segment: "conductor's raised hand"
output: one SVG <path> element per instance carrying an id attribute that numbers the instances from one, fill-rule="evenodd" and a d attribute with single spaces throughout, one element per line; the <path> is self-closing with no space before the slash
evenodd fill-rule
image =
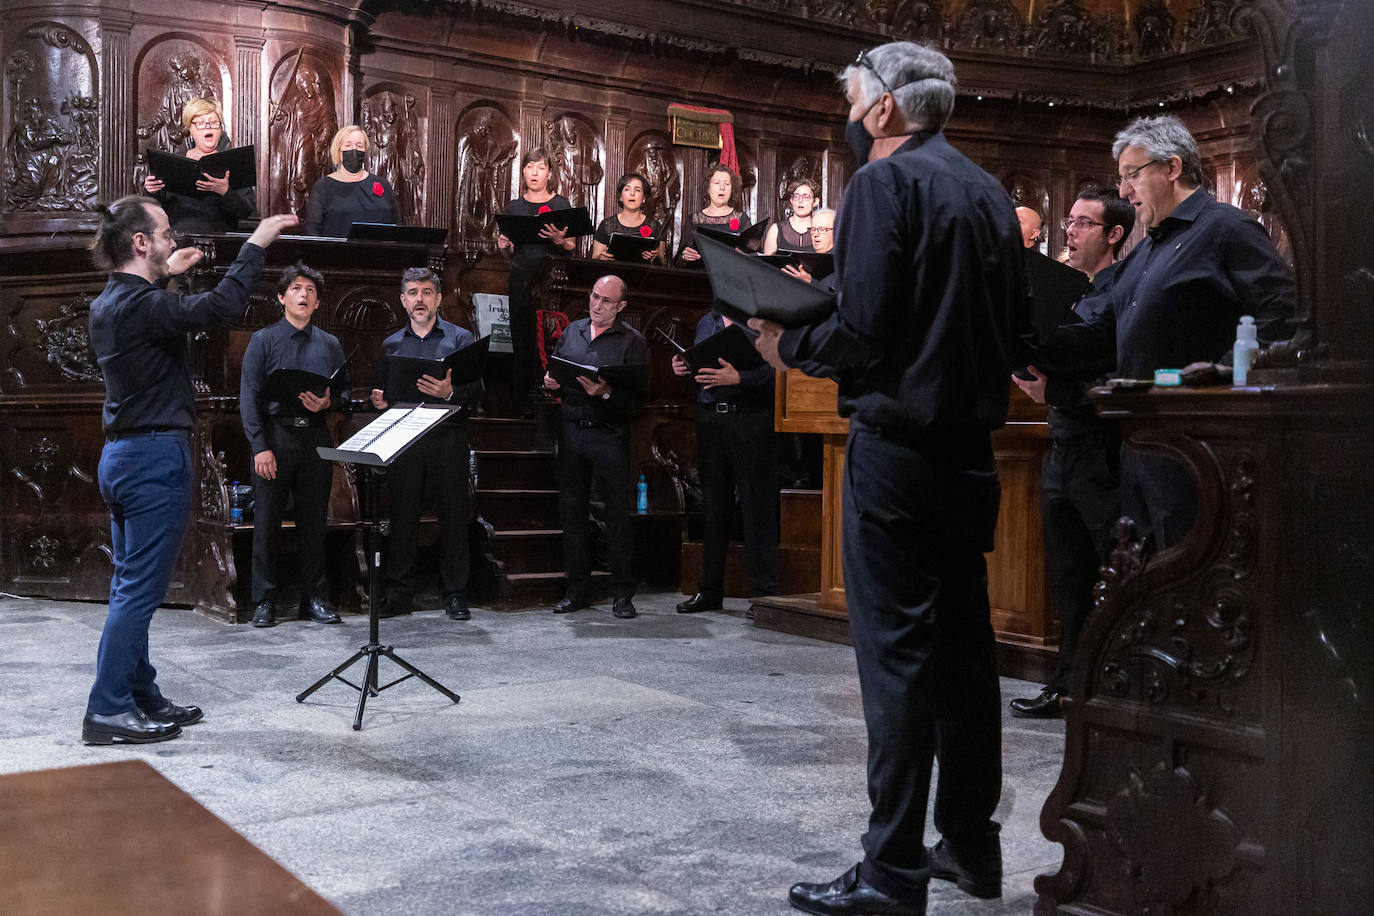
<path id="1" fill-rule="evenodd" d="M 779 355 L 778 348 L 781 335 L 784 329 L 781 325 L 763 318 L 750 318 L 747 326 L 760 333 L 754 342 L 755 347 L 768 363 L 779 371 L 785 371 L 789 368 Z"/>
<path id="2" fill-rule="evenodd" d="M 721 387 L 740 384 L 740 373 L 728 362 L 722 358 L 718 358 L 720 368 L 703 368 L 695 375 L 695 381 L 707 388 Z"/>
<path id="3" fill-rule="evenodd" d="M 441 380 L 427 375 L 420 376 L 416 383 L 417 389 L 424 394 L 446 400 L 452 395 L 453 391 L 451 380 L 452 370 L 449 369 Z"/>
<path id="4" fill-rule="evenodd" d="M 308 390 L 299 393 L 299 399 L 303 406 L 309 411 L 318 413 L 329 408 L 331 404 L 331 394 L 327 389 L 323 396 L 317 396 Z"/>
<path id="5" fill-rule="evenodd" d="M 300 220 L 295 214 L 288 213 L 270 216 L 261 220 L 248 240 L 249 243 L 265 248 L 272 244 L 285 230 L 300 225 Z"/>
<path id="6" fill-rule="evenodd" d="M 203 259 L 204 255 L 203 251 L 196 247 L 177 248 L 168 258 L 167 263 L 168 272 L 172 275 L 179 275 L 192 267 Z"/>

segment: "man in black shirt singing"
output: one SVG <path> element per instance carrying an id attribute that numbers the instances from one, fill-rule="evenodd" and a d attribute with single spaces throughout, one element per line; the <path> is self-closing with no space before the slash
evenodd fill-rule
<path id="1" fill-rule="evenodd" d="M 166 291 L 167 280 L 197 264 L 203 254 L 195 248 L 178 251 L 165 213 L 151 197 L 124 197 L 100 212 L 102 217 L 92 248 L 96 262 L 112 271 L 106 288 L 91 304 L 90 340 L 107 387 L 102 419 L 106 439 L 98 469 L 100 493 L 110 507 L 113 565 L 109 609 L 98 652 L 96 676 L 83 722 L 82 737 L 87 744 L 144 743 L 176 738 L 184 725 L 201 720 L 200 708 L 176 705 L 161 695 L 149 657 L 149 627 L 153 613 L 167 592 L 191 512 L 192 486 L 190 439 L 195 420 L 186 334 L 239 319 L 264 261 L 264 250 L 284 229 L 299 223 L 295 215 L 268 216 L 255 229 L 217 287 L 203 294 L 183 295 Z"/>
<path id="2" fill-rule="evenodd" d="M 322 602 L 326 521 L 334 465 L 320 458 L 315 449 L 332 445 L 325 424 L 325 413 L 338 397 L 346 397 L 347 383 L 342 371 L 321 397 L 308 390 L 297 391 L 294 401 L 266 401 L 260 393 L 271 372 L 281 369 L 298 369 L 329 378 L 343 365 L 344 355 L 338 338 L 310 324 L 324 291 L 323 275 L 299 262 L 283 271 L 276 293 L 284 313 L 282 320 L 253 334 L 243 357 L 239 408 L 254 463 L 254 521 L 252 571 L 253 626 L 270 627 L 276 624 L 275 603 L 279 582 L 280 528 L 288 501 L 293 501 L 297 551 L 300 573 L 300 612 L 303 617 L 325 624 L 338 623 L 341 619 Z"/>
<path id="3" fill-rule="evenodd" d="M 469 452 L 466 419 L 483 392 L 481 379 L 454 385 L 450 368 L 441 379 L 423 374 L 415 384 L 424 402 L 454 405 L 463 408 L 406 450 L 387 470 L 391 519 L 386 576 L 387 601 L 380 616 L 408 614 L 413 608 L 414 580 L 422 499 L 427 490 L 433 495 L 440 536 L 440 591 L 448 618 L 467 621 L 472 616 L 464 594 L 469 579 L 469 551 L 467 527 L 471 504 L 469 485 Z M 471 331 L 440 318 L 441 283 L 437 274 L 426 268 L 409 268 L 402 276 L 401 302 L 409 316 L 409 323 L 383 341 L 378 359 L 379 374 L 387 372 L 386 357 L 393 356 L 441 360 L 475 341 Z M 380 410 L 388 407 L 383 387 L 371 391 L 372 404 Z"/>
<path id="4" fill-rule="evenodd" d="M 613 615 L 622 619 L 637 615 L 632 599 L 634 589 L 628 445 L 630 414 L 643 397 L 633 385 L 611 385 L 604 379 L 579 376 L 575 387 L 562 387 L 562 426 L 558 468 L 560 488 L 560 516 L 564 534 L 567 592 L 552 610 L 564 614 L 589 606 L 588 584 L 592 559 L 592 543 L 588 518 L 592 476 L 598 479 L 605 501 L 605 525 L 612 576 Z M 564 331 L 554 355 L 578 364 L 596 366 L 647 366 L 647 348 L 643 335 L 617 318 L 627 303 L 628 287 L 618 276 L 606 275 L 595 281 L 589 296 L 589 316 L 572 322 Z M 547 373 L 543 382 L 549 390 L 560 390 L 559 382 Z"/>
<path id="5" fill-rule="evenodd" d="M 864 53 L 841 75 L 851 107 L 846 135 L 861 165 L 846 189 L 836 228 L 837 311 L 819 324 L 788 330 L 757 318 L 749 323 L 762 333 L 756 344 L 773 365 L 839 379 L 839 413 L 850 418 L 842 518 L 844 580 L 868 737 L 868 788 L 872 807 L 862 861 L 830 883 L 797 883 L 788 896 L 795 907 L 817 914 L 925 914 L 929 877 L 947 878 L 977 896 L 1001 896 L 1000 827 L 992 818 L 1001 789 L 1001 708 L 984 552 L 992 550 L 1000 492 L 989 432 L 1004 422 L 1009 393 L 1008 374 L 1019 349 L 1013 338 L 1026 316 L 1021 235 L 1011 200 L 997 181 L 950 146 L 940 132 L 954 104 L 954 72 L 948 58 L 929 48 L 897 41 Z M 944 837 L 932 853 L 923 842 L 932 760 L 940 759 L 933 822 Z"/>

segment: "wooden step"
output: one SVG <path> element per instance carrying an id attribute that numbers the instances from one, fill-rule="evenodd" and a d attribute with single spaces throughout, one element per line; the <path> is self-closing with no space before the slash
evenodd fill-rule
<path id="1" fill-rule="evenodd" d="M 543 488 L 556 487 L 556 458 L 552 452 L 540 450 L 479 450 L 477 456 L 478 488 L 497 490 L 517 490 L 535 487 Z"/>
<path id="2" fill-rule="evenodd" d="M 468 421 L 469 447 L 477 451 L 515 449 L 535 449 L 539 438 L 539 426 L 534 420 L 515 418 L 474 417 Z"/>
<path id="3" fill-rule="evenodd" d="M 477 490 L 477 506 L 483 518 L 499 531 L 558 528 L 558 493 L 556 489 L 541 490 L 519 489 L 482 489 Z"/>
<path id="4" fill-rule="evenodd" d="M 532 608 L 549 608 L 564 596 L 566 589 L 566 580 L 564 572 L 519 573 L 508 576 L 506 584 L 506 593 L 502 599 L 493 603 L 494 607 L 504 610 L 512 610 Z M 607 601 L 610 594 L 610 576 L 608 572 L 598 570 L 591 574 L 589 600 L 596 603 Z"/>
<path id="5" fill-rule="evenodd" d="M 494 555 L 503 562 L 507 576 L 518 574 L 563 570 L 563 532 L 559 529 L 526 529 L 522 530 L 496 530 L 492 542 Z"/>

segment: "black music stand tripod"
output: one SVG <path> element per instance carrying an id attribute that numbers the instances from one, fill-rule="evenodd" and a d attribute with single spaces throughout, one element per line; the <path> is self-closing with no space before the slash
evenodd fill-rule
<path id="1" fill-rule="evenodd" d="M 400 449 L 383 451 L 385 458 L 364 448 L 391 431 L 406 419 L 386 421 L 389 412 L 336 449 L 317 448 L 321 458 L 359 465 L 364 497 L 369 508 L 366 530 L 368 569 L 369 641 L 345 661 L 297 696 L 300 703 L 331 680 L 338 680 L 360 693 L 352 730 L 360 730 L 367 699 L 412 677 L 416 677 L 456 703 L 460 702 L 460 697 L 396 654 L 390 645 L 381 645 L 379 635 L 380 578 L 379 572 L 383 526 L 380 520 L 380 481 L 388 467 L 403 450 L 439 424 L 442 419 L 417 429 Z M 383 655 L 408 673 L 383 685 L 379 685 L 378 666 Z M 367 659 L 361 684 L 356 684 L 342 676 L 345 671 L 363 658 Z M 426 408 L 431 411 L 442 411 L 444 418 L 459 409 L 430 406 Z"/>

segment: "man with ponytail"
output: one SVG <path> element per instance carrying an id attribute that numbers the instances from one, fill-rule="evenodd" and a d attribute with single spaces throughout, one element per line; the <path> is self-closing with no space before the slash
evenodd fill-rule
<path id="1" fill-rule="evenodd" d="M 97 672 L 82 726 L 82 740 L 89 744 L 148 743 L 177 737 L 182 726 L 202 719 L 199 707 L 176 705 L 161 695 L 149 657 L 149 628 L 152 616 L 167 590 L 189 518 L 192 490 L 190 443 L 195 413 L 185 335 L 239 319 L 264 262 L 265 250 L 284 229 L 299 222 L 294 215 L 272 216 L 260 222 L 219 284 L 208 292 L 189 296 L 167 290 L 168 279 L 189 269 L 203 257 L 197 248 L 177 250 L 166 212 L 151 198 L 131 195 L 99 209 L 102 220 L 91 247 L 97 265 L 111 271 L 106 287 L 91 305 L 90 340 L 107 387 L 102 419 L 106 439 L 98 469 L 100 492 L 110 508 L 113 563 L 109 608 L 97 655 Z"/>

